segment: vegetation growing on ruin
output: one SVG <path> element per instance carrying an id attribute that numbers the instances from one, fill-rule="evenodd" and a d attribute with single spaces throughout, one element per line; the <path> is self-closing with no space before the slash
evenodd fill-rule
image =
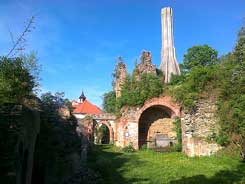
<path id="1" fill-rule="evenodd" d="M 119 107 L 122 107 L 126 105 L 130 106 L 139 105 L 143 105 L 146 100 L 155 97 L 160 96 L 163 92 L 163 85 L 160 77 L 150 74 L 142 74 L 139 80 L 132 76 L 127 76 L 127 78 L 122 88 L 121 95 L 122 96 L 118 99 Z"/>
<path id="2" fill-rule="evenodd" d="M 245 115 L 244 111 L 245 107 L 245 53 L 245 41 L 244 34 L 240 31 L 237 43 L 233 51 L 217 59 L 217 52 L 206 45 L 200 46 L 195 46 L 188 50 L 187 54 L 184 57 L 183 71 L 181 76 L 174 76 L 171 82 L 168 86 L 169 93 L 174 96 L 175 99 L 182 104 L 185 110 L 195 111 L 195 106 L 198 99 L 212 97 L 216 99 L 218 108 L 217 114 L 219 118 L 220 128 L 220 132 L 215 139 L 219 144 L 226 146 L 230 144 L 235 144 L 241 149 L 245 149 L 243 144 L 245 139 Z"/>
<path id="3" fill-rule="evenodd" d="M 171 82 L 167 85 L 163 85 L 162 82 L 161 75 L 155 76 L 148 74 L 144 74 L 138 81 L 132 76 L 128 76 L 121 92 L 121 97 L 117 99 L 116 98 L 113 92 L 105 94 L 104 103 L 104 109 L 108 112 L 117 112 L 124 106 L 133 106 L 142 105 L 147 99 L 161 95 L 163 92 L 171 95 L 178 102 L 183 106 L 185 111 L 195 112 L 197 103 L 200 98 L 213 98 L 217 103 L 218 108 L 217 113 L 219 120 L 220 128 L 219 135 L 215 135 L 214 140 L 218 143 L 224 146 L 234 144 L 241 149 L 245 149 L 244 143 L 245 137 L 245 122 L 244 124 L 245 114 L 244 110 L 245 108 L 245 54 L 245 28 L 243 27 L 239 32 L 237 42 L 233 51 L 218 58 L 218 51 L 207 45 L 200 45 L 189 48 L 184 56 L 184 62 L 180 66 L 182 75 L 178 76 L 172 76 Z"/>
<path id="4" fill-rule="evenodd" d="M 128 75 L 122 87 L 121 94 L 121 98 L 120 96 L 117 100 L 114 92 L 109 92 L 104 94 L 104 100 L 103 104 L 104 106 L 104 110 L 108 112 L 117 113 L 124 106 L 139 106 L 143 105 L 146 100 L 155 97 L 160 96 L 163 92 L 163 87 L 162 78 L 159 76 L 154 75 L 150 74 L 142 74 L 140 78 L 136 79 L 134 76 Z"/>
<path id="5" fill-rule="evenodd" d="M 178 118 L 176 118 L 174 122 L 173 122 L 175 126 L 175 130 L 177 135 L 177 141 L 178 141 L 175 147 L 175 151 L 179 151 L 178 152 L 182 151 L 182 133 L 181 124 L 181 120 Z"/>

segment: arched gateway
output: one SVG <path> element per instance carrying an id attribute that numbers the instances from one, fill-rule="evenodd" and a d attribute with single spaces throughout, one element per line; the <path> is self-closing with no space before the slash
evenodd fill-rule
<path id="1" fill-rule="evenodd" d="M 136 119 L 138 124 L 138 149 L 143 145 L 147 146 L 148 148 L 165 147 L 176 142 L 176 133 L 174 130 L 175 127 L 173 123 L 176 117 L 180 117 L 181 111 L 180 113 L 180 108 L 177 104 L 173 103 L 170 97 L 166 96 L 164 97 L 154 98 L 146 102 L 144 106 L 138 111 Z"/>
<path id="2" fill-rule="evenodd" d="M 176 134 L 173 130 L 174 128 L 173 122 L 176 117 L 181 117 L 181 107 L 172 100 L 170 96 L 162 96 L 164 97 L 153 98 L 146 101 L 144 105 L 140 108 L 127 108 L 123 113 L 121 118 L 117 122 L 116 137 L 117 137 L 116 141 L 116 145 L 124 147 L 125 146 L 131 144 L 138 150 L 142 145 L 146 144 L 146 147 L 163 146 L 174 141 Z"/>
<path id="3" fill-rule="evenodd" d="M 104 143 L 109 144 L 109 143 L 113 144 L 114 142 L 114 132 L 112 127 L 109 121 L 107 120 L 100 120 L 102 121 L 98 120 L 95 120 L 95 126 L 94 124 L 95 128 L 94 126 L 95 130 L 97 127 L 104 126 L 108 129 L 109 132 L 107 133 L 109 133 L 108 138 L 109 138 L 107 143 L 107 139 L 105 142 L 101 142 Z"/>

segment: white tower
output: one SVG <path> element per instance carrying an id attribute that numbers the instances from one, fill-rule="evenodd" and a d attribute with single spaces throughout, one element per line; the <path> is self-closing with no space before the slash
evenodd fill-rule
<path id="1" fill-rule="evenodd" d="M 166 83 L 170 82 L 171 76 L 171 74 L 180 75 L 180 72 L 179 65 L 176 59 L 174 44 L 173 27 L 173 17 L 172 8 L 168 7 L 161 9 L 162 34 L 162 42 L 161 59 L 161 63 L 160 68 L 164 74 L 165 78 L 164 82 Z"/>

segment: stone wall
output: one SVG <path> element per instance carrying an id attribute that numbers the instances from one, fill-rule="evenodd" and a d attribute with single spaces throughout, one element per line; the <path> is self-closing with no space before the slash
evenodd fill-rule
<path id="1" fill-rule="evenodd" d="M 182 139 L 183 151 L 189 156 L 208 156 L 218 151 L 221 147 L 214 142 L 210 141 L 209 137 L 218 132 L 217 122 L 218 120 L 216 116 L 215 117 L 216 108 L 215 101 L 210 99 L 201 99 L 199 101 L 195 112 L 191 114 L 187 112 L 184 112 L 181 119 L 182 127 Z"/>
<path id="2" fill-rule="evenodd" d="M 160 145 L 154 145 L 156 144 L 155 140 L 156 142 L 157 137 L 162 136 L 160 137 L 168 138 L 169 140 L 168 142 L 172 141 L 170 142 L 174 143 L 177 142 L 177 137 L 175 129 L 175 126 L 173 122 L 176 120 L 169 118 L 163 118 L 155 121 L 150 125 L 148 132 L 147 139 L 153 142 L 148 142 L 148 147 L 150 148 L 154 148 Z"/>
<path id="3" fill-rule="evenodd" d="M 115 133 L 115 145 L 122 147 L 126 146 L 133 143 L 134 148 L 137 149 L 139 148 L 139 136 L 143 137 L 144 140 L 147 139 L 148 129 L 149 131 L 150 124 L 154 124 L 154 122 L 159 120 L 161 125 L 161 129 L 160 133 L 165 131 L 169 131 L 165 135 L 170 138 L 175 137 L 172 133 L 172 123 L 170 126 L 169 122 L 163 123 L 164 120 L 161 118 L 172 118 L 171 121 L 176 117 L 180 117 L 181 115 L 180 106 L 172 101 L 171 96 L 160 96 L 162 97 L 153 98 L 146 101 L 142 107 L 125 107 L 121 109 L 121 117 L 115 121 L 116 126 Z M 147 131 L 141 135 L 139 135 L 139 130 L 141 127 Z M 159 122 L 155 124 L 158 125 Z"/>
<path id="4" fill-rule="evenodd" d="M 147 51 L 143 51 L 141 57 L 141 63 L 138 64 L 135 68 L 133 72 L 134 78 L 135 76 L 136 80 L 139 80 L 140 79 L 140 75 L 144 74 L 144 73 L 156 75 L 157 74 L 157 70 L 156 65 L 152 64 L 152 57 L 151 53 Z"/>
<path id="5" fill-rule="evenodd" d="M 121 95 L 121 89 L 123 84 L 124 84 L 127 74 L 126 65 L 121 61 L 117 64 L 115 72 L 115 81 L 113 81 L 113 87 L 116 94 L 116 98 L 120 97 Z"/>

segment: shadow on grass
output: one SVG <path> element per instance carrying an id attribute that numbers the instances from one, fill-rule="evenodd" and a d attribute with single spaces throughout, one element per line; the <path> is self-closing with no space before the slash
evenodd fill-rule
<path id="1" fill-rule="evenodd" d="M 171 181 L 170 184 L 211 184 L 229 184 L 238 183 L 245 184 L 245 163 L 240 163 L 235 170 L 222 170 L 218 172 L 213 176 L 209 178 L 203 175 L 198 175 L 190 177 L 184 177 L 180 179 Z"/>
<path id="2" fill-rule="evenodd" d="M 136 158 L 135 157 L 134 153 L 126 155 L 125 157 L 125 154 L 118 152 L 113 152 L 111 146 L 103 145 L 96 145 L 94 150 L 89 152 L 88 155 L 88 166 L 101 175 L 103 179 L 104 180 L 98 183 L 101 184 L 118 184 L 141 183 L 149 183 L 149 180 L 141 177 L 142 178 L 132 178 L 128 179 L 123 177 L 120 173 L 123 172 L 121 169 L 125 163 L 129 162 L 129 160 L 133 160 L 135 165 L 139 166 L 137 165 L 144 164 Z"/>

